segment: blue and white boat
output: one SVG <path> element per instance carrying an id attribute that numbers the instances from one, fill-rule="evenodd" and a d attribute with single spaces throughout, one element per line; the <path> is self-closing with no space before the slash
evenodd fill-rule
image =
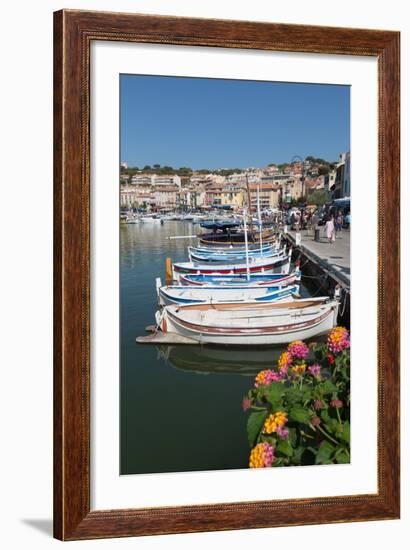
<path id="1" fill-rule="evenodd" d="M 274 258 L 285 253 L 285 248 L 276 250 L 277 249 L 272 248 L 264 250 L 256 250 L 241 252 L 228 252 L 226 253 L 221 251 L 215 252 L 195 252 L 192 247 L 188 247 L 188 253 L 191 261 L 199 263 L 222 263 L 226 264 L 231 263 L 240 263 L 246 261 L 246 257 L 248 256 L 249 260 L 260 259 Z"/>
<path id="2" fill-rule="evenodd" d="M 159 306 L 195 304 L 204 303 L 235 303 L 233 302 L 248 303 L 270 302 L 284 300 L 291 301 L 298 292 L 298 285 L 274 286 L 270 287 L 262 286 L 249 286 L 245 287 L 231 286 L 211 286 L 195 287 L 179 286 L 175 285 L 171 286 L 161 286 L 161 281 L 158 277 L 156 281 L 158 300 Z"/>
<path id="3" fill-rule="evenodd" d="M 219 264 L 220 263 L 202 262 L 204 263 L 191 262 L 180 262 L 172 264 L 172 279 L 178 282 L 181 275 L 212 275 L 216 274 L 223 275 L 234 275 L 241 274 L 250 275 L 254 273 L 289 273 L 289 269 L 291 254 L 291 249 L 287 254 L 283 253 L 274 257 L 262 258 L 247 258 L 247 261 L 242 263 L 232 263 L 228 262 Z"/>
<path id="4" fill-rule="evenodd" d="M 235 286 L 239 287 L 256 286 L 265 286 L 286 285 L 296 283 L 300 283 L 301 277 L 301 271 L 297 268 L 289 274 L 274 273 L 272 274 L 250 274 L 248 278 L 246 275 L 188 275 L 180 275 L 180 284 L 186 286 Z"/>
<path id="5" fill-rule="evenodd" d="M 246 247 L 219 248 L 212 246 L 201 246 L 191 246 L 190 249 L 194 252 L 200 254 L 231 254 L 235 255 L 240 254 L 246 254 Z M 256 253 L 272 251 L 276 250 L 280 248 L 279 242 L 277 243 L 273 243 L 263 244 L 262 246 L 258 245 L 248 246 L 248 250 L 249 254 Z"/>

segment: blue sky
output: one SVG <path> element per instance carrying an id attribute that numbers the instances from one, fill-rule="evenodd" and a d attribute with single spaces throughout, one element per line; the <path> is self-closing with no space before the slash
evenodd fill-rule
<path id="1" fill-rule="evenodd" d="M 120 86 L 121 106 L 121 160 L 132 166 L 159 164 L 175 167 L 187 166 L 196 169 L 265 166 L 269 163 L 289 163 L 294 155 L 320 157 L 330 161 L 338 159 L 339 153 L 350 149 L 350 87 L 335 85 L 279 83 L 213 79 L 128 75 L 121 75 Z"/>

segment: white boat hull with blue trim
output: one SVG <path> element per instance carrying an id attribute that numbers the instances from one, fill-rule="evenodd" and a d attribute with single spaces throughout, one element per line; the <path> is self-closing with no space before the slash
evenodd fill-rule
<path id="1" fill-rule="evenodd" d="M 296 285 L 265 287 L 259 286 L 250 286 L 241 288 L 235 287 L 213 286 L 207 287 L 167 286 L 161 286 L 161 281 L 157 279 L 157 286 L 158 302 L 160 306 L 193 304 L 210 302 L 213 303 L 240 302 L 255 303 L 285 300 L 291 301 L 298 291 L 298 286 Z"/>

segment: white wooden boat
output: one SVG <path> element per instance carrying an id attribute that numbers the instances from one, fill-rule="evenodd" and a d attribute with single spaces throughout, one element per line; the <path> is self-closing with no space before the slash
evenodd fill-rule
<path id="1" fill-rule="evenodd" d="M 142 216 L 140 219 L 141 223 L 151 223 L 160 224 L 162 219 L 154 217 L 150 216 Z"/>
<path id="2" fill-rule="evenodd" d="M 230 250 L 226 252 L 222 251 L 213 252 L 203 251 L 197 251 L 192 247 L 188 247 L 188 253 L 191 261 L 198 263 L 238 263 L 246 261 L 246 254 L 250 258 L 265 258 L 277 256 L 285 252 L 285 248 L 280 250 L 273 247 L 269 247 L 261 250 L 259 249 L 248 250 L 236 252 Z"/>
<path id="3" fill-rule="evenodd" d="M 338 300 L 322 297 L 275 304 L 240 304 L 236 303 L 224 304 L 203 304 L 180 306 L 167 306 L 156 313 L 157 328 L 164 333 L 176 334 L 190 341 L 196 341 L 203 344 L 237 345 L 241 346 L 286 344 L 294 340 L 304 340 L 326 333 L 336 325 L 339 304 Z"/>
<path id="4" fill-rule="evenodd" d="M 180 275 L 218 274 L 223 275 L 248 274 L 257 273 L 273 273 L 277 269 L 281 273 L 288 273 L 290 264 L 289 260 L 291 256 L 291 249 L 288 254 L 283 254 L 270 258 L 249 258 L 249 262 L 245 263 L 231 264 L 197 264 L 193 262 L 181 262 L 172 264 L 172 276 L 174 281 L 179 281 Z"/>
<path id="5" fill-rule="evenodd" d="M 157 278 L 157 288 L 158 302 L 160 306 L 192 304 L 199 303 L 254 302 L 256 303 L 265 302 L 291 301 L 298 292 L 298 285 L 278 286 L 267 287 L 265 286 L 250 286 L 246 287 L 224 286 L 204 286 L 200 287 L 190 286 L 161 286 L 161 280 Z"/>
<path id="6" fill-rule="evenodd" d="M 250 285 L 253 286 L 263 286 L 286 285 L 301 281 L 301 271 L 297 268 L 296 270 L 288 274 L 251 274 L 249 278 L 245 275 L 181 275 L 179 278 L 180 284 L 186 286 L 230 286 L 245 287 Z"/>
<path id="7" fill-rule="evenodd" d="M 200 245 L 198 246 L 192 246 L 191 248 L 193 252 L 200 253 L 214 253 L 235 254 L 246 253 L 246 246 L 236 247 L 222 247 L 212 246 Z M 262 246 L 262 251 L 271 250 L 276 250 L 280 248 L 280 241 L 272 243 L 264 243 Z M 253 252 L 257 252 L 261 250 L 260 244 L 248 244 L 248 249 L 249 253 Z"/>

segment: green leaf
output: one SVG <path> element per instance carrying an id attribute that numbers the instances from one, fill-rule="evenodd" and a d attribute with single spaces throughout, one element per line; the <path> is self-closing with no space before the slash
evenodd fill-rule
<path id="1" fill-rule="evenodd" d="M 296 445 L 297 439 L 297 430 L 294 428 L 289 428 L 289 434 L 288 439 L 291 445 L 294 446 Z"/>
<path id="2" fill-rule="evenodd" d="M 305 450 L 306 449 L 302 446 L 300 446 L 295 449 L 291 460 L 292 464 L 301 464 L 302 460 L 302 456 Z"/>
<path id="3" fill-rule="evenodd" d="M 335 451 L 336 450 L 334 446 L 332 445 L 327 441 L 322 441 L 322 442 L 317 453 L 315 461 L 315 464 L 328 464 L 332 463 L 331 457 L 332 457 Z"/>
<path id="4" fill-rule="evenodd" d="M 308 410 L 299 405 L 294 405 L 290 410 L 289 415 L 291 420 L 302 423 L 307 424 L 311 423 L 310 422 L 311 416 Z"/>
<path id="5" fill-rule="evenodd" d="M 267 386 L 265 392 L 265 396 L 268 402 L 272 404 L 273 406 L 277 406 L 280 403 L 281 397 L 284 392 L 284 387 L 282 383 L 278 382 L 273 382 Z"/>
<path id="6" fill-rule="evenodd" d="M 257 438 L 263 426 L 265 420 L 268 414 L 266 410 L 265 411 L 255 412 L 251 413 L 248 419 L 247 426 L 248 439 L 250 447 L 254 446 Z"/>
<path id="7" fill-rule="evenodd" d="M 343 425 L 343 430 L 340 435 L 341 439 L 347 443 L 350 443 L 350 425 L 349 421 L 345 421 Z"/>
<path id="8" fill-rule="evenodd" d="M 337 392 L 337 387 L 329 380 L 327 380 L 321 384 L 321 390 L 323 394 L 329 394 L 335 392 Z"/>
<path id="9" fill-rule="evenodd" d="M 303 394 L 299 389 L 292 387 L 288 388 L 286 388 L 286 390 L 285 397 L 289 404 L 290 405 L 298 403 L 302 403 L 303 399 Z"/>
<path id="10" fill-rule="evenodd" d="M 339 434 L 339 438 L 340 437 L 340 433 L 342 429 L 342 428 L 338 421 L 335 419 L 328 416 L 328 417 L 324 423 L 325 426 L 330 432 L 335 434 Z"/>
<path id="11" fill-rule="evenodd" d="M 287 456 L 291 457 L 293 454 L 293 449 L 289 441 L 285 440 L 281 440 L 277 443 L 276 448 L 276 450 Z"/>
<path id="12" fill-rule="evenodd" d="M 346 464 L 350 463 L 350 454 L 346 449 L 342 449 L 336 453 L 335 457 L 338 464 Z"/>

